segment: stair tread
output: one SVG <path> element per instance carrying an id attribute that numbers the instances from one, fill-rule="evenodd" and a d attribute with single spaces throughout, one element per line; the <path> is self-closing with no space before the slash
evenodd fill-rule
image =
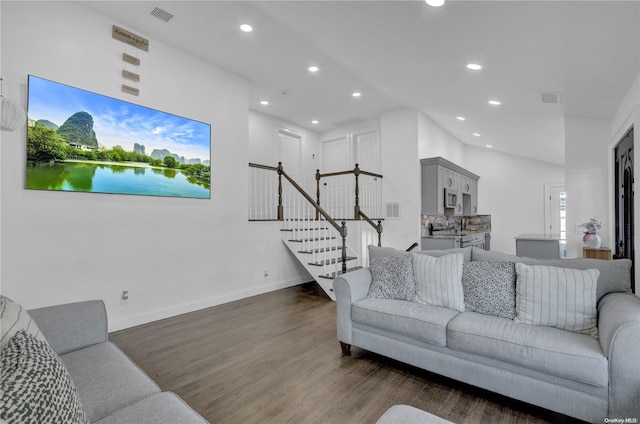
<path id="1" fill-rule="evenodd" d="M 362 266 L 359 266 L 355 267 L 349 268 L 344 272 L 342 271 L 334 272 L 324 275 L 318 276 L 321 278 L 330 279 L 334 279 L 341 275 L 345 273 L 351 272 L 360 269 L 362 269 Z"/>
<path id="2" fill-rule="evenodd" d="M 341 250 L 344 248 L 341 246 L 333 246 L 328 249 L 327 248 L 323 248 L 312 250 L 301 250 L 297 252 L 300 253 L 309 254 L 318 253 L 322 253 L 328 250 L 331 251 Z"/>
<path id="3" fill-rule="evenodd" d="M 300 242 L 319 241 L 330 240 L 334 240 L 337 238 L 335 237 L 318 237 L 320 238 L 301 239 L 290 239 L 287 241 L 294 242 Z"/>
<path id="4" fill-rule="evenodd" d="M 331 259 L 328 259 L 324 261 L 318 262 L 309 262 L 308 264 L 312 266 L 322 266 L 330 264 L 334 264 L 342 261 L 342 258 L 335 258 Z M 350 261 L 357 259 L 357 257 L 353 256 L 348 256 L 345 260 Z"/>
<path id="5" fill-rule="evenodd" d="M 320 231 L 327 230 L 330 228 L 326 227 L 318 227 L 314 228 L 310 228 L 294 229 L 280 229 L 280 231 L 288 231 L 292 232 L 297 231 Z"/>

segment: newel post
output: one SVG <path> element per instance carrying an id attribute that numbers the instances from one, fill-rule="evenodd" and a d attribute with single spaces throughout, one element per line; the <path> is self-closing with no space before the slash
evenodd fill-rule
<path id="1" fill-rule="evenodd" d="M 356 164 L 353 172 L 355 177 L 355 198 L 354 215 L 354 219 L 359 219 L 360 217 L 359 195 L 359 179 L 360 171 L 359 166 L 356 162 Z"/>
<path id="2" fill-rule="evenodd" d="M 382 227 L 381 220 L 378 220 L 378 225 L 376 228 L 376 230 L 378 234 L 378 247 L 382 247 L 381 242 L 381 235 L 383 230 Z"/>
<path id="3" fill-rule="evenodd" d="M 283 171 L 282 162 L 278 162 L 278 166 L 277 170 L 278 176 L 278 196 L 277 219 L 279 220 L 283 220 L 283 215 L 282 192 L 282 175 Z"/>

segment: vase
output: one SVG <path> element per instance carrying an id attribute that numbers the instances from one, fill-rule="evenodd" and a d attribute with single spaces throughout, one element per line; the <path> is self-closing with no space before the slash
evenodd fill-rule
<path id="1" fill-rule="evenodd" d="M 602 244 L 602 241 L 599 235 L 599 233 L 595 232 L 597 233 L 587 233 L 583 238 L 584 243 L 586 247 L 593 248 L 600 248 Z"/>

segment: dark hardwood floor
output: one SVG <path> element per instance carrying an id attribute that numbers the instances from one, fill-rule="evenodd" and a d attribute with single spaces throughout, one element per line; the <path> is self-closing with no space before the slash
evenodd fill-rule
<path id="1" fill-rule="evenodd" d="M 329 300 L 313 282 L 187 314 L 110 334 L 110 338 L 166 391 L 174 391 L 210 422 L 218 424 L 243 423 L 373 423 L 393 404 L 409 404 L 457 423 L 576 423 L 572 419 L 482 390 L 355 348 L 351 357 L 343 356 L 336 338 L 335 303 Z"/>

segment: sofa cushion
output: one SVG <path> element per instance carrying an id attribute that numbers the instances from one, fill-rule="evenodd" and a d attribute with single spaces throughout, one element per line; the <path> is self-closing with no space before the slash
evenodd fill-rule
<path id="1" fill-rule="evenodd" d="M 62 355 L 61 358 L 67 367 L 72 378 L 75 383 L 90 421 L 95 421 L 111 414 L 115 411 L 130 405 L 159 392 L 158 386 L 132 362 L 128 358 L 120 349 L 110 342 L 105 342 Z"/>
<path id="2" fill-rule="evenodd" d="M 462 282 L 464 294 L 465 311 L 477 312 L 509 319 L 516 318 L 516 275 L 514 263 L 490 262 L 473 261 L 463 264 Z"/>
<path id="3" fill-rule="evenodd" d="M 113 414 L 98 421 L 94 424 L 178 424 L 201 424 L 207 422 L 188 406 L 177 396 L 170 392 L 165 392 L 153 395 L 134 404 L 114 412 Z"/>
<path id="4" fill-rule="evenodd" d="M 436 258 L 430 256 L 413 254 L 413 267 L 416 284 L 416 302 L 437 306 L 442 306 L 460 311 L 464 311 L 464 297 L 462 283 L 463 257 L 463 253 L 457 253 Z"/>
<path id="5" fill-rule="evenodd" d="M 360 324 L 412 338 L 431 344 L 439 346 L 446 346 L 446 328 L 448 323 L 458 312 L 451 309 L 399 300 L 369 298 L 356 301 L 352 306 L 352 319 L 355 327 Z"/>
<path id="6" fill-rule="evenodd" d="M 37 339 L 23 330 L 19 330 L 1 350 L 0 383 L 1 402 L 0 418 L 8 423 L 48 423 L 83 424 L 89 422 L 74 384 L 63 363 L 47 343 Z"/>
<path id="7" fill-rule="evenodd" d="M 571 331 L 597 336 L 596 286 L 599 274 L 599 270 L 580 270 L 536 265 L 532 267 L 518 262 L 515 266 L 517 275 L 516 289 L 517 293 L 516 305 L 517 315 L 515 320 L 520 323 L 549 326 Z"/>
<path id="8" fill-rule="evenodd" d="M 372 281 L 368 293 L 368 297 L 384 298 L 414 301 L 416 291 L 415 282 L 412 265 L 412 258 L 410 253 L 406 252 L 404 254 L 396 256 L 379 257 L 371 260 L 371 271 Z"/>
<path id="9" fill-rule="evenodd" d="M 487 251 L 473 247 L 472 250 L 472 261 L 501 262 L 517 262 L 529 265 L 542 265 L 586 270 L 587 269 L 597 269 L 600 273 L 597 285 L 596 297 L 598 302 L 601 297 L 610 292 L 630 292 L 631 278 L 630 270 L 632 262 L 628 259 L 604 260 L 587 258 L 567 259 L 539 259 L 515 256 L 493 251 Z"/>
<path id="10" fill-rule="evenodd" d="M 599 387 L 608 387 L 608 362 L 601 349 L 598 339 L 590 336 L 549 327 L 519 324 L 515 321 L 471 312 L 464 312 L 454 317 L 448 325 L 447 334 L 447 345 L 450 349 L 483 356 L 520 366 L 536 371 Z"/>
<path id="11" fill-rule="evenodd" d="M 34 321 L 25 309 L 20 305 L 3 296 L 0 296 L 0 347 L 6 346 L 10 339 L 18 332 L 22 330 L 33 336 L 39 341 L 48 342 Z"/>

